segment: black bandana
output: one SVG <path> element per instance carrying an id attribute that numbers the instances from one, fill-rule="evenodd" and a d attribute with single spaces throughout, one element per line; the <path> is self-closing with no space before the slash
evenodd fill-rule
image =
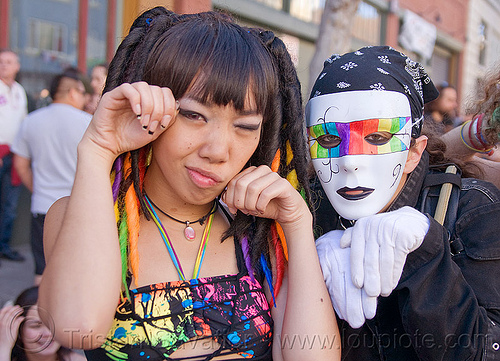
<path id="1" fill-rule="evenodd" d="M 402 53 L 388 46 L 375 46 L 362 48 L 356 51 L 342 55 L 335 54 L 325 61 L 323 70 L 313 86 L 310 98 L 321 95 L 341 92 L 365 90 L 395 91 L 405 94 L 409 101 L 412 117 L 412 137 L 417 138 L 420 134 L 422 125 L 424 104 L 438 97 L 438 92 L 430 78 L 420 64 L 412 60 Z"/>

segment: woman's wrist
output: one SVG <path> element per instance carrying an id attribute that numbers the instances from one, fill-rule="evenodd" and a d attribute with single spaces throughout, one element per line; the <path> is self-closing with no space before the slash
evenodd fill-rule
<path id="1" fill-rule="evenodd" d="M 494 144 L 490 144 L 484 134 L 484 114 L 480 114 L 473 119 L 465 122 L 461 127 L 461 139 L 464 145 L 471 150 L 475 152 L 488 154 L 494 149 Z"/>
<path id="2" fill-rule="evenodd" d="M 92 140 L 89 138 L 84 136 L 84 137 L 78 145 L 77 149 L 78 159 L 80 161 L 86 161 L 95 162 L 95 166 L 98 167 L 100 163 L 104 168 L 105 166 L 109 172 L 117 156 L 110 151 L 98 145 Z"/>
<path id="3" fill-rule="evenodd" d="M 305 212 L 303 212 L 297 217 L 293 221 L 285 222 L 279 222 L 280 225 L 287 240 L 290 240 L 296 236 L 298 236 L 302 239 L 305 234 L 310 233 L 312 236 L 313 224 L 313 218 L 311 213 L 307 207 Z"/>

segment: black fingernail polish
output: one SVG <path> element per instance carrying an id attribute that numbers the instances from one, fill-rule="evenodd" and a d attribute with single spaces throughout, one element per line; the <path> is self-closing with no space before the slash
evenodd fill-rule
<path id="1" fill-rule="evenodd" d="M 145 130 L 148 128 L 146 127 L 148 126 L 144 125 L 141 127 Z"/>
<path id="2" fill-rule="evenodd" d="M 141 117 L 141 114 L 137 114 L 139 115 L 136 115 L 137 119 L 139 119 L 140 121 Z"/>
<path id="3" fill-rule="evenodd" d="M 165 129 L 167 127 L 165 125 L 161 124 L 160 123 L 161 128 Z"/>
<path id="4" fill-rule="evenodd" d="M 148 134 L 152 135 L 154 132 L 150 130 L 149 129 Z"/>

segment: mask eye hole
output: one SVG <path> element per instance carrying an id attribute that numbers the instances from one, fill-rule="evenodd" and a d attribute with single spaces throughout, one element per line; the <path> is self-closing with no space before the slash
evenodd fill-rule
<path id="1" fill-rule="evenodd" d="M 384 132 L 377 132 L 371 133 L 364 137 L 365 141 L 366 141 L 370 144 L 377 146 L 383 145 L 389 142 L 393 136 L 391 133 L 383 131 Z"/>
<path id="2" fill-rule="evenodd" d="M 316 139 L 320 145 L 324 148 L 328 149 L 337 147 L 340 144 L 342 140 L 339 136 L 330 134 L 326 134 L 321 136 Z"/>

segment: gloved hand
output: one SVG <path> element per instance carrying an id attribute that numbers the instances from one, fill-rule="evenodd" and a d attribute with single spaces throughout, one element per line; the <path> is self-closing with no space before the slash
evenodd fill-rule
<path id="1" fill-rule="evenodd" d="M 430 223 L 427 217 L 412 207 L 406 206 L 395 211 L 378 214 L 358 219 L 353 227 L 346 230 L 339 243 L 342 248 L 350 247 L 351 251 L 350 259 L 352 278 L 352 282 L 358 287 L 364 289 L 369 296 L 388 296 L 397 285 L 401 276 L 407 255 L 419 247 L 428 231 Z"/>
<path id="2" fill-rule="evenodd" d="M 335 230 L 328 233 L 317 239 L 316 246 L 325 281 L 335 310 L 340 318 L 347 321 L 352 328 L 358 328 L 362 326 L 366 319 L 370 319 L 374 317 L 376 313 L 377 303 L 377 297 L 369 297 L 364 290 L 356 287 L 352 282 L 350 272 L 350 248 L 340 248 L 340 239 L 344 231 Z"/>

